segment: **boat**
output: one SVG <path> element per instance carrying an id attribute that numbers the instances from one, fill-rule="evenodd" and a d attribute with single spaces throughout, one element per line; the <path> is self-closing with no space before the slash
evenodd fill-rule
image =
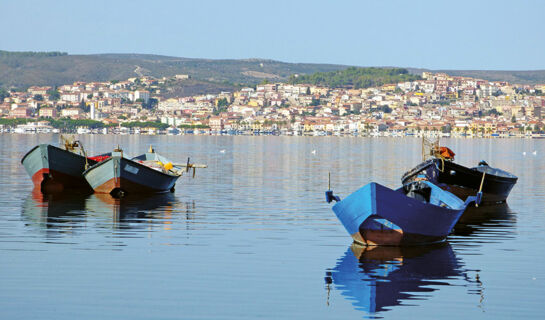
<path id="1" fill-rule="evenodd" d="M 150 146 L 149 151 L 139 156 L 130 159 L 125 157 L 122 150 L 119 147 L 114 150 L 109 158 L 88 168 L 83 172 L 83 176 L 96 193 L 110 194 L 114 197 L 120 198 L 130 194 L 138 194 L 168 192 L 174 192 L 175 188 L 175 184 L 178 179 L 184 172 L 188 172 L 191 167 L 195 175 L 195 168 L 202 168 L 207 166 L 188 163 L 183 165 L 173 165 L 170 160 L 156 153 L 154 149 Z"/>
<path id="2" fill-rule="evenodd" d="M 426 179 L 446 190 L 453 193 L 462 199 L 466 199 L 469 196 L 474 195 L 482 188 L 483 195 L 482 204 L 494 204 L 505 203 L 508 196 L 518 179 L 518 177 L 506 171 L 496 168 L 490 166 L 484 161 L 479 162 L 478 166 L 471 168 L 466 167 L 448 160 L 440 158 L 432 158 L 421 163 L 414 168 L 403 175 L 401 179 L 402 183 L 405 184 L 416 180 L 418 176 L 424 175 Z"/>
<path id="3" fill-rule="evenodd" d="M 342 200 L 330 190 L 326 191 L 326 202 L 337 201 L 332 209 L 336 215 L 355 242 L 362 245 L 375 246 L 381 245 L 394 246 L 417 245 L 444 241 L 467 207 L 472 203 L 478 204 L 480 200 L 480 194 L 468 197 L 465 202 L 451 193 L 442 189 L 426 180 L 422 180 L 409 183 L 395 190 L 389 188 L 375 182 L 369 183 Z"/>
<path id="4" fill-rule="evenodd" d="M 454 162 L 454 153 L 449 149 L 445 147 L 438 147 L 438 142 L 434 142 L 430 152 L 423 151 L 423 155 L 424 161 L 403 175 L 401 179 L 403 184 L 418 180 L 420 176 L 424 176 L 427 180 L 452 193 L 464 200 L 469 196 L 474 196 L 482 189 L 482 205 L 505 203 L 508 196 L 518 179 L 515 175 L 503 170 L 489 166 L 484 160 L 479 162 L 478 166 L 470 168 L 461 165 Z M 431 158 L 425 159 L 426 155 Z"/>
<path id="5" fill-rule="evenodd" d="M 21 162 L 34 184 L 35 188 L 39 189 L 43 193 L 57 193 L 65 190 L 80 189 L 90 189 L 82 174 L 86 168 L 98 162 L 93 158 L 88 158 L 83 148 L 82 144 L 78 141 L 71 141 L 63 137 L 64 142 L 64 149 L 48 144 L 39 144 L 26 153 Z M 78 149 L 79 153 L 75 153 Z"/>

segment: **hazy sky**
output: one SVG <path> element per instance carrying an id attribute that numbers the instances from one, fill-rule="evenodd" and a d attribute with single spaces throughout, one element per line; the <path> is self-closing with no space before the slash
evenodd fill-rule
<path id="1" fill-rule="evenodd" d="M 63 51 L 73 54 L 108 53 L 145 53 L 198 58 L 263 58 L 292 62 L 331 63 L 364 66 L 386 66 L 419 67 L 437 69 L 483 69 L 524 70 L 545 69 L 545 1 L 536 0 L 496 1 L 465 0 L 447 1 L 405 1 L 387 0 L 365 1 L 296 1 L 271 0 L 267 1 L 207 1 L 203 0 L 183 1 L 98 0 L 86 1 L 54 1 L 0 0 L 0 50 L 21 51 Z"/>

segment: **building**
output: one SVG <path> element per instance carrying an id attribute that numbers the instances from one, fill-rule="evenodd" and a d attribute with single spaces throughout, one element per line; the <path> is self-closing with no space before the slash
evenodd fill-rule
<path id="1" fill-rule="evenodd" d="M 31 117 L 32 113 L 30 108 L 24 107 L 18 107 L 12 110 L 11 109 L 10 115 L 17 118 L 27 118 Z"/>
<path id="2" fill-rule="evenodd" d="M 48 118 L 56 118 L 57 116 L 57 111 L 55 108 L 49 107 L 43 107 L 39 109 L 39 113 L 38 115 L 39 117 Z"/>
<path id="3" fill-rule="evenodd" d="M 61 116 L 64 117 L 78 117 L 83 113 L 81 109 L 77 108 L 66 108 L 61 111 Z"/>
<path id="4" fill-rule="evenodd" d="M 148 103 L 149 99 L 150 99 L 150 95 L 149 91 L 145 90 L 136 90 L 133 95 L 133 101 L 140 99 L 146 103 Z"/>

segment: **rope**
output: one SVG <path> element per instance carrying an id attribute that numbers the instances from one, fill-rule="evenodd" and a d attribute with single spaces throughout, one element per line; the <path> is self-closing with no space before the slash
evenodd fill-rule
<path id="1" fill-rule="evenodd" d="M 79 140 L 74 142 L 78 143 L 78 145 L 80 148 L 81 152 L 82 152 L 85 159 L 85 169 L 87 170 L 89 168 L 88 159 L 86 153 L 82 144 Z"/>

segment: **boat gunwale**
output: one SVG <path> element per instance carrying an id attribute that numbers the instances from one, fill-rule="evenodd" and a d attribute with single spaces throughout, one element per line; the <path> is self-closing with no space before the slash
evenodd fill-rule
<path id="1" fill-rule="evenodd" d="M 436 164 L 441 159 L 435 158 L 424 161 L 412 169 L 404 173 L 401 179 L 403 183 L 408 178 L 429 167 Z M 487 173 L 486 179 L 498 182 L 499 183 L 507 183 L 514 184 L 518 181 L 518 177 L 504 170 L 497 168 L 492 167 L 488 166 L 491 168 L 511 175 L 511 177 L 505 176 L 501 176 Z M 450 166 L 454 166 L 453 170 L 458 170 L 465 173 L 477 177 L 481 177 L 483 173 L 475 169 L 477 167 L 470 168 L 451 161 L 444 161 Z"/>
<path id="2" fill-rule="evenodd" d="M 43 144 L 39 144 L 37 145 L 27 152 L 23 157 L 20 162 L 22 163 L 20 164 L 24 164 L 24 160 L 36 149 L 41 147 L 40 146 Z"/>
<path id="3" fill-rule="evenodd" d="M 120 162 L 122 160 L 128 161 L 136 166 L 138 166 L 147 170 L 151 170 L 156 173 L 170 178 L 178 178 L 182 176 L 182 174 L 179 175 L 169 174 L 156 170 L 150 167 L 138 162 L 136 162 L 131 159 L 123 157 L 119 157 Z M 109 158 L 97 163 L 92 166 L 91 166 L 82 173 L 83 177 L 87 175 L 89 171 L 100 166 L 101 165 L 113 160 L 114 156 L 109 157 Z M 117 156 L 114 157 L 117 158 Z"/>

